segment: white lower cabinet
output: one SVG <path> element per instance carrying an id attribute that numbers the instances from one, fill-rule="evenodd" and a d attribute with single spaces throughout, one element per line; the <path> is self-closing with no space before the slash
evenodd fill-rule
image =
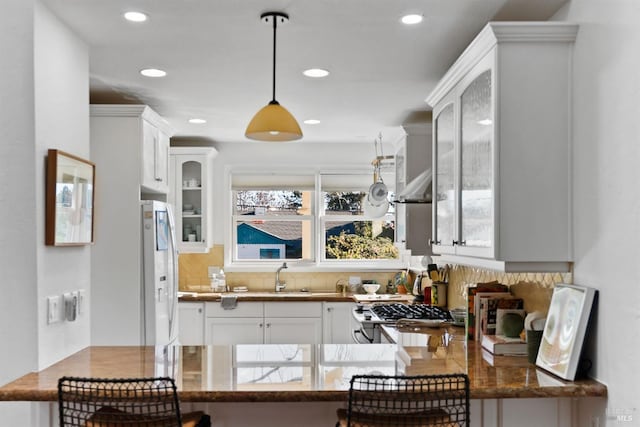
<path id="1" fill-rule="evenodd" d="M 320 344 L 322 341 L 322 322 L 320 317 L 308 318 L 273 317 L 269 318 L 265 318 L 264 335 L 264 344 Z"/>
<path id="2" fill-rule="evenodd" d="M 264 343 L 264 335 L 263 328 L 264 322 L 263 318 L 243 318 L 207 317 L 205 325 L 205 345 L 258 344 Z"/>
<path id="3" fill-rule="evenodd" d="M 181 345 L 201 345 L 204 341 L 204 303 L 200 302 L 180 302 L 178 305 L 178 340 Z"/>
<path id="4" fill-rule="evenodd" d="M 345 302 L 323 302 L 323 343 L 332 344 L 347 344 L 354 343 L 352 336 L 352 331 L 357 328 L 354 324 L 355 320 L 353 318 L 352 311 L 355 306 L 355 303 Z"/>
<path id="5" fill-rule="evenodd" d="M 576 425 L 576 419 L 578 399 L 566 398 L 511 398 L 507 399 L 470 400 L 470 427 L 476 427 L 567 427 Z"/>
<path id="6" fill-rule="evenodd" d="M 302 343 L 317 344 L 322 342 L 322 302 L 239 302 L 235 308 L 226 310 L 222 308 L 219 302 L 206 303 L 205 336 L 204 343 L 208 345 L 225 344 L 295 344 Z"/>

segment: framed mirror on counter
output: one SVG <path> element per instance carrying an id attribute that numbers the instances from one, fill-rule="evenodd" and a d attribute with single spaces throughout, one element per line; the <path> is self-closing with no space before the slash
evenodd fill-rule
<path id="1" fill-rule="evenodd" d="M 557 284 L 554 289 L 536 361 L 536 365 L 565 380 L 574 381 L 579 370 L 588 371 L 592 362 L 580 359 L 593 304 L 597 293 L 595 289 L 583 286 L 571 284 Z M 587 362 L 585 366 L 580 366 L 582 362 Z"/>
<path id="2" fill-rule="evenodd" d="M 89 161 L 62 151 L 49 148 L 47 160 L 46 183 L 46 209 L 45 244 L 55 246 L 75 246 L 92 244 L 94 240 L 93 230 L 94 204 L 95 164 Z"/>

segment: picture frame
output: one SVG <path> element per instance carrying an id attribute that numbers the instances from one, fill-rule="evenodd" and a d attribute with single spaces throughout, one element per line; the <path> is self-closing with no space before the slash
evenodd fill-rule
<path id="1" fill-rule="evenodd" d="M 596 293 L 595 289 L 579 285 L 565 284 L 557 284 L 554 289 L 536 361 L 537 366 L 565 380 L 573 381 L 575 378 L 582 350 L 588 322 Z"/>
<path id="2" fill-rule="evenodd" d="M 52 246 L 72 246 L 89 245 L 94 243 L 94 214 L 95 164 L 87 160 L 57 149 L 49 149 L 46 164 L 46 205 L 45 244 Z"/>

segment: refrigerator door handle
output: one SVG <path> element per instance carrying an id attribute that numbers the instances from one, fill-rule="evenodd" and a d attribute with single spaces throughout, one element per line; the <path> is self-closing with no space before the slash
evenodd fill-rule
<path id="1" fill-rule="evenodd" d="M 171 205 L 167 204 L 168 221 L 169 229 L 169 240 L 171 247 L 170 256 L 171 254 L 173 288 L 168 292 L 170 300 L 169 317 L 169 340 L 171 344 L 177 336 L 176 333 L 177 307 L 178 299 L 177 295 L 178 283 L 178 256 L 176 240 L 175 220 L 173 210 Z"/>

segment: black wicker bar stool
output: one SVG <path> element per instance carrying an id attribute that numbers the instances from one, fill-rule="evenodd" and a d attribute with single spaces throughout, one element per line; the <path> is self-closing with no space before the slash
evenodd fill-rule
<path id="1" fill-rule="evenodd" d="M 469 378 L 463 374 L 444 374 L 443 375 L 409 376 L 359 375 L 352 377 L 350 384 L 348 408 L 337 410 L 338 420 L 336 427 L 469 427 Z"/>
<path id="2" fill-rule="evenodd" d="M 58 395 L 60 427 L 123 427 L 127 426 L 160 427 L 211 427 L 210 417 L 200 411 L 181 414 L 177 391 L 174 380 L 167 377 L 147 378 L 111 379 L 68 377 L 61 377 L 58 382 Z"/>

